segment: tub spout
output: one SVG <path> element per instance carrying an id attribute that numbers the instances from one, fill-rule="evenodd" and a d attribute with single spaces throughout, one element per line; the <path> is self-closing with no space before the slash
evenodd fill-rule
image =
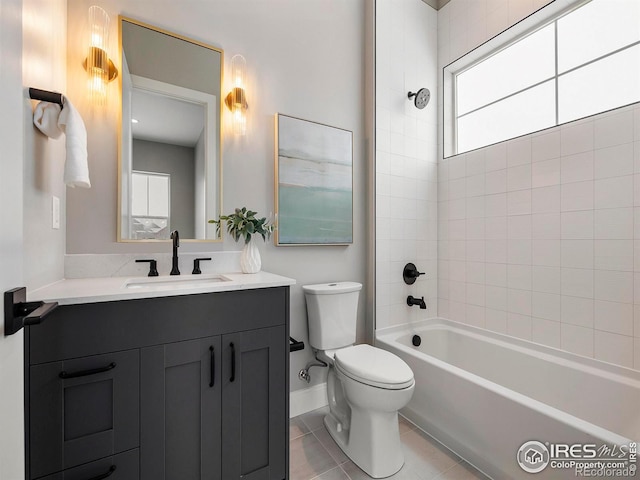
<path id="1" fill-rule="evenodd" d="M 425 304 L 424 296 L 420 298 L 416 298 L 410 295 L 407 298 L 407 305 L 411 306 L 416 305 L 417 305 L 422 309 L 427 309 L 426 302 Z"/>

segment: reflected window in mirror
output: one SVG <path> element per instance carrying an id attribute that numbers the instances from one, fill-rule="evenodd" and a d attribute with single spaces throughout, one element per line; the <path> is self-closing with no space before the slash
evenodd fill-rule
<path id="1" fill-rule="evenodd" d="M 221 210 L 221 150 L 220 145 L 222 50 L 131 19 L 120 17 L 122 119 L 120 131 L 118 241 L 167 241 L 170 230 L 178 230 L 182 240 L 216 241 L 220 239 L 214 225 L 208 224 L 209 219 L 219 218 Z"/>
<path id="2" fill-rule="evenodd" d="M 134 239 L 145 239 L 168 240 L 171 228 L 170 210 L 171 196 L 171 175 L 152 172 L 146 172 L 133 170 L 132 179 L 131 232 Z"/>

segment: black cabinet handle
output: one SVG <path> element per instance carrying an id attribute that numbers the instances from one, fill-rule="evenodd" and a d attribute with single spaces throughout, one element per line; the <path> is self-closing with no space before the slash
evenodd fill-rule
<path id="1" fill-rule="evenodd" d="M 230 342 L 231 356 L 231 371 L 230 382 L 234 382 L 235 378 L 235 360 L 236 362 L 235 355 L 235 347 L 233 341 L 231 344 Z"/>
<path id="2" fill-rule="evenodd" d="M 60 378 L 65 379 L 75 378 L 80 377 L 92 375 L 106 372 L 115 368 L 117 363 L 113 362 L 112 363 L 104 367 L 68 373 L 66 371 L 62 371 L 59 375 Z"/>
<path id="3" fill-rule="evenodd" d="M 112 465 L 109 470 L 105 473 L 88 479 L 86 480 L 101 480 L 105 479 L 109 477 L 113 474 L 116 469 L 116 465 Z"/>
<path id="4" fill-rule="evenodd" d="M 214 347 L 210 345 L 209 349 L 210 353 L 210 380 L 209 387 L 213 387 L 215 383 L 215 362 Z"/>

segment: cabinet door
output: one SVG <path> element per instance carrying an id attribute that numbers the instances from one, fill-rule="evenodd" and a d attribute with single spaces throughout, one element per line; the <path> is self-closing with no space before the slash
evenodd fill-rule
<path id="1" fill-rule="evenodd" d="M 139 446 L 139 350 L 121 352 L 30 366 L 30 435 L 31 479 L 74 467 L 98 459 L 120 453 Z"/>
<path id="2" fill-rule="evenodd" d="M 287 410 L 288 384 L 287 360 L 288 350 L 288 339 L 284 325 L 223 336 L 223 387 L 222 402 L 223 414 L 222 423 L 223 479 L 228 480 L 238 479 L 251 480 L 281 480 L 286 478 L 288 469 L 287 442 L 288 414 Z"/>
<path id="3" fill-rule="evenodd" d="M 141 424 L 140 479 L 145 480 L 220 480 L 220 423 L 221 393 L 220 336 L 200 339 L 145 348 L 141 350 Z"/>

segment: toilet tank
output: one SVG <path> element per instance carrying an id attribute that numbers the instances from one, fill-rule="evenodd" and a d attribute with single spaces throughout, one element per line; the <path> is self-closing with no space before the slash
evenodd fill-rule
<path id="1" fill-rule="evenodd" d="M 309 332 L 309 343 L 315 350 L 326 350 L 338 348 L 354 344 L 356 339 L 356 327 L 358 299 L 362 284 L 354 282 L 334 282 L 330 283 L 303 286 L 306 301 Z"/>

